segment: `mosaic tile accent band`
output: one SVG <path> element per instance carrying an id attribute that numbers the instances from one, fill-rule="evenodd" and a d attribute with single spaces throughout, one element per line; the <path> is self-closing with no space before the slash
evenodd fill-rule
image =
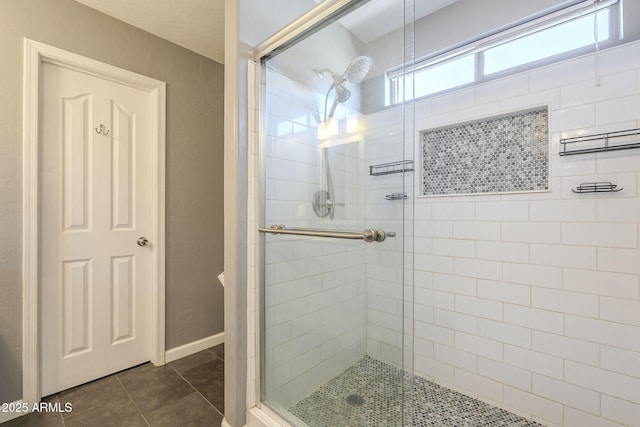
<path id="1" fill-rule="evenodd" d="M 423 156 L 422 195 L 470 194 L 537 191 L 549 189 L 549 158 L 548 107 L 533 109 L 456 125 L 420 131 Z"/>
<path id="2" fill-rule="evenodd" d="M 542 427 L 542 425 L 436 384 L 423 378 L 405 374 L 399 369 L 370 357 L 366 356 L 349 368 L 320 387 L 310 395 L 293 405 L 288 411 L 311 427 L 359 427 L 378 426 L 451 427 Z M 403 405 L 403 395 L 405 400 L 413 400 L 413 405 Z"/>

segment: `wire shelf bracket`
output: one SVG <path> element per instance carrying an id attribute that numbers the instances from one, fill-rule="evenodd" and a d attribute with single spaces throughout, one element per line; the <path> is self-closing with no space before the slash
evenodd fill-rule
<path id="1" fill-rule="evenodd" d="M 559 153 L 560 156 L 603 152 L 625 150 L 629 149 L 640 148 L 640 127 L 635 129 L 597 134 L 586 136 L 582 136 L 569 138 L 565 138 L 560 140 L 561 147 Z M 592 144 L 596 145 L 584 148 L 574 148 L 580 146 L 588 145 Z"/>
<path id="2" fill-rule="evenodd" d="M 613 192 L 618 192 L 624 189 L 616 187 L 618 186 L 610 182 L 592 182 L 590 183 L 582 183 L 575 189 L 571 189 L 572 192 L 577 193 L 590 193 Z"/>
<path id="3" fill-rule="evenodd" d="M 401 192 L 403 193 L 393 193 L 385 195 L 384 198 L 386 200 L 403 200 L 408 199 L 408 196 L 406 192 Z"/>
<path id="4" fill-rule="evenodd" d="M 404 160 L 400 161 L 369 166 L 369 176 L 377 176 L 391 174 L 395 173 L 410 172 L 414 170 L 413 161 L 411 160 Z"/>

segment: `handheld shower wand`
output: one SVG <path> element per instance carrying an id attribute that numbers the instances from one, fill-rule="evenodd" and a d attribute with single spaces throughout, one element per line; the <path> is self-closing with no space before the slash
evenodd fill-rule
<path id="1" fill-rule="evenodd" d="M 369 71 L 372 65 L 372 59 L 363 55 L 353 60 L 347 68 L 342 74 L 338 74 L 327 68 L 315 68 L 314 70 L 317 76 L 322 78 L 324 73 L 328 73 L 334 80 L 328 89 L 325 97 L 324 108 L 324 125 L 328 126 L 334 115 L 338 104 L 346 102 L 351 97 L 351 92 L 346 86 L 347 83 L 354 85 L 360 83 Z M 316 215 L 321 218 L 328 216 L 333 219 L 336 205 L 345 207 L 343 203 L 336 203 L 334 200 L 334 192 L 328 156 L 328 149 L 326 145 L 322 149 L 322 153 L 327 185 L 327 190 L 322 189 L 317 191 L 314 195 L 312 202 L 313 209 Z M 335 93 L 333 102 L 329 111 L 327 109 L 329 95 L 333 89 Z"/>

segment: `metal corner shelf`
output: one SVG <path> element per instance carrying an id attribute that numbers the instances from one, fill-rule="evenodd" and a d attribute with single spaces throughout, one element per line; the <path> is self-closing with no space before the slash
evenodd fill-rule
<path id="1" fill-rule="evenodd" d="M 584 136 L 560 139 L 561 149 L 558 155 L 562 156 L 592 153 L 624 150 L 629 149 L 640 148 L 640 128 L 635 128 L 635 129 L 597 134 L 586 136 Z M 588 148 L 568 150 L 567 147 L 573 144 L 583 144 L 589 142 L 597 141 L 602 139 L 602 145 Z M 627 137 L 633 137 L 637 137 L 637 141 L 615 145 L 610 145 L 609 142 L 612 139 Z"/>
<path id="2" fill-rule="evenodd" d="M 405 160 L 401 161 L 374 165 L 370 165 L 369 168 L 370 169 L 369 174 L 371 176 L 375 176 L 386 175 L 396 173 L 409 172 L 414 170 L 413 163 L 415 163 L 411 160 Z"/>

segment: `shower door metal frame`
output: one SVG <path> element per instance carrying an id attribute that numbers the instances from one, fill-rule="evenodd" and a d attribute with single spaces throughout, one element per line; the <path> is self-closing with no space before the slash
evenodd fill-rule
<path id="1" fill-rule="evenodd" d="M 258 202 L 258 224 L 264 224 L 266 217 L 266 62 L 259 59 L 254 59 L 257 64 L 257 73 L 258 119 L 258 184 L 257 188 Z M 257 382 L 256 387 L 257 406 L 261 407 L 264 400 L 264 375 L 266 363 L 266 346 L 264 337 L 266 332 L 265 293 L 266 268 L 265 247 L 265 235 L 257 230 L 250 230 L 257 234 L 258 252 L 258 274 L 257 293 L 258 331 L 256 347 L 259 351 L 259 362 L 256 375 Z"/>
<path id="2" fill-rule="evenodd" d="M 310 11 L 294 21 L 266 40 L 258 45 L 253 50 L 253 60 L 261 64 L 302 40 L 333 22 L 353 10 L 370 1 L 371 0 L 335 0 L 331 1 L 324 1 Z"/>

